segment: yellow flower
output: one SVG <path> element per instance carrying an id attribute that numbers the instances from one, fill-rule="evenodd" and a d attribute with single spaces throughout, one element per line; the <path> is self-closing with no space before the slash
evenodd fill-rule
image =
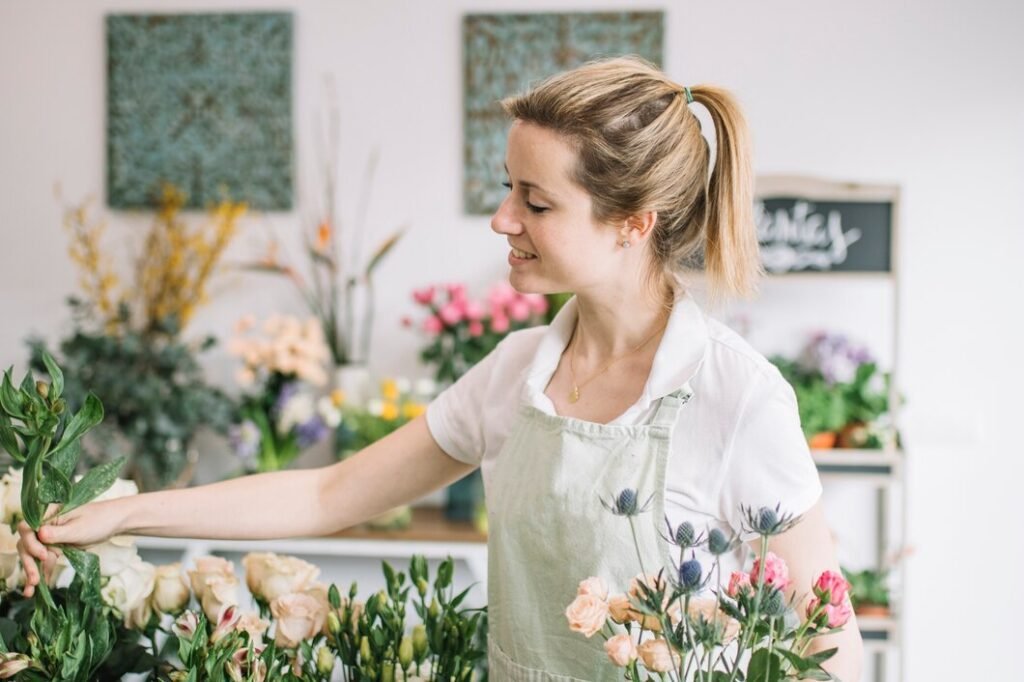
<path id="1" fill-rule="evenodd" d="M 384 399 L 388 401 L 396 401 L 399 396 L 399 392 L 396 381 L 392 379 L 384 379 L 381 383 L 381 394 Z"/>
<path id="2" fill-rule="evenodd" d="M 426 406 L 420 403 L 410 402 L 403 405 L 402 412 L 404 418 L 410 420 L 414 419 L 425 412 Z"/>
<path id="3" fill-rule="evenodd" d="M 386 420 L 393 421 L 397 419 L 399 415 L 398 406 L 392 402 L 385 402 L 382 407 L 381 417 Z"/>
<path id="4" fill-rule="evenodd" d="M 340 389 L 333 389 L 330 394 L 330 399 L 334 407 L 339 407 L 343 405 L 346 399 L 346 396 L 344 391 Z"/>

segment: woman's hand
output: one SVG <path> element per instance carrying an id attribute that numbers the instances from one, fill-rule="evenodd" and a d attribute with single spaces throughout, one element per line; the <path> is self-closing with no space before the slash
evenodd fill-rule
<path id="1" fill-rule="evenodd" d="M 66 516 L 58 516 L 35 532 L 24 520 L 18 523 L 18 550 L 25 572 L 25 586 L 23 592 L 26 597 L 31 597 L 40 581 L 39 571 L 35 559 L 41 560 L 44 577 L 49 577 L 60 554 L 60 549 L 51 545 L 63 544 L 79 546 L 89 546 L 102 542 L 118 532 L 120 519 L 124 516 L 116 510 L 118 500 L 92 503 L 69 512 Z"/>

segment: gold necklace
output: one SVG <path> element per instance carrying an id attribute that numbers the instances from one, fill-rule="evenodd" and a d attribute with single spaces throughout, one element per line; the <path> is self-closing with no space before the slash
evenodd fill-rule
<path id="1" fill-rule="evenodd" d="M 568 397 L 569 403 L 575 403 L 581 398 L 580 389 L 605 371 L 614 363 L 640 350 L 657 335 L 664 330 L 667 325 L 667 320 L 664 325 L 659 326 L 655 331 L 638 345 L 627 351 L 606 361 L 598 370 L 581 382 L 577 382 L 574 367 L 574 360 L 578 343 L 573 344 L 570 354 L 570 371 L 572 382 L 572 389 Z M 581 331 L 577 320 L 577 325 L 574 334 Z M 582 338 L 581 332 L 579 337 Z"/>

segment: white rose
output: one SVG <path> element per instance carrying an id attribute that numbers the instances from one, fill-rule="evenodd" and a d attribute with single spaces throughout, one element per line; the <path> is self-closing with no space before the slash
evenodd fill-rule
<path id="1" fill-rule="evenodd" d="M 337 427 L 341 421 L 341 412 L 334 404 L 330 396 L 325 396 L 320 398 L 317 404 L 317 411 L 326 426 L 332 429 Z"/>
<path id="2" fill-rule="evenodd" d="M 3 488 L 2 495 L 3 495 L 2 508 L 3 522 L 7 523 L 11 523 L 16 516 L 21 517 L 21 512 L 22 470 L 11 468 L 0 480 L 0 484 Z"/>
<path id="3" fill-rule="evenodd" d="M 16 579 L 19 572 L 20 564 L 20 560 L 17 551 L 18 536 L 10 528 L 7 524 L 0 524 L 0 579 L 5 580 L 5 585 L 9 588 L 17 584 L 11 579 Z"/>
<path id="4" fill-rule="evenodd" d="M 195 558 L 195 569 L 188 571 L 191 587 L 197 599 L 201 601 L 205 591 L 207 578 L 217 576 L 234 577 L 234 567 L 233 563 L 221 557 L 206 556 Z"/>
<path id="5" fill-rule="evenodd" d="M 144 606 L 153 591 L 156 571 L 153 565 L 136 558 L 120 572 L 109 577 L 106 583 L 100 591 L 104 602 L 118 611 L 126 619 L 126 627 L 137 619 L 140 608 Z"/>
<path id="6" fill-rule="evenodd" d="M 309 393 L 299 393 L 287 401 L 281 412 L 277 425 L 278 432 L 283 433 L 289 432 L 294 426 L 308 422 L 313 416 L 315 412 L 315 408 L 313 398 Z"/>
<path id="7" fill-rule="evenodd" d="M 411 381 L 407 378 L 403 377 L 395 378 L 395 386 L 398 392 L 403 395 L 408 393 L 412 390 L 412 385 Z"/>
<path id="8" fill-rule="evenodd" d="M 130 536 L 123 535 L 112 537 L 105 542 L 85 548 L 89 551 L 97 555 L 100 563 L 100 572 L 103 577 L 108 577 L 122 572 L 130 564 L 138 558 L 137 550 L 134 544 L 134 539 Z"/>
<path id="9" fill-rule="evenodd" d="M 174 615 L 180 613 L 188 604 L 191 594 L 189 587 L 182 576 L 180 562 L 162 566 L 156 569 L 155 585 L 152 596 L 152 605 L 159 613 L 166 613 Z"/>
<path id="10" fill-rule="evenodd" d="M 371 415 L 376 416 L 380 416 L 383 414 L 384 406 L 384 402 L 379 399 L 370 399 L 367 404 L 367 410 Z"/>
<path id="11" fill-rule="evenodd" d="M 433 379 L 427 378 L 423 378 L 415 381 L 415 393 L 422 397 L 429 398 L 433 398 L 436 391 L 436 383 Z"/>

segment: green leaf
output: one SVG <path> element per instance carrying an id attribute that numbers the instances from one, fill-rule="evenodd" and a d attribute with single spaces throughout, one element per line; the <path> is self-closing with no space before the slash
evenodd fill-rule
<path id="1" fill-rule="evenodd" d="M 23 473 L 23 482 L 21 494 L 22 508 L 22 513 L 27 523 L 35 530 L 39 530 L 45 508 L 39 501 L 38 488 L 42 474 L 42 452 L 43 445 L 42 440 L 37 438 L 28 443 L 29 448 Z"/>
<path id="2" fill-rule="evenodd" d="M 49 399 L 54 401 L 62 395 L 64 387 L 64 377 L 62 371 L 48 351 L 43 351 L 42 355 L 42 359 L 46 367 L 51 379 L 51 383 Z"/>
<path id="3" fill-rule="evenodd" d="M 82 408 L 75 414 L 66 427 L 60 441 L 54 452 L 58 452 L 62 449 L 69 446 L 93 427 L 101 422 L 104 416 L 103 405 L 93 393 L 89 393 Z"/>
<path id="4" fill-rule="evenodd" d="M 815 665 L 820 665 L 834 656 L 838 651 L 838 647 L 828 649 L 815 653 L 805 658 L 809 663 Z"/>
<path id="5" fill-rule="evenodd" d="M 777 655 L 766 648 L 755 651 L 751 658 L 748 668 L 747 678 L 748 682 L 780 682 L 782 678 L 781 661 Z"/>
<path id="6" fill-rule="evenodd" d="M 9 418 L 5 413 L 0 412 L 0 446 L 14 459 L 19 462 L 24 462 L 25 456 L 19 445 L 17 435 L 10 423 Z"/>
<path id="7" fill-rule="evenodd" d="M 116 460 L 108 462 L 90 470 L 81 480 L 73 484 L 67 503 L 61 510 L 62 515 L 91 501 L 111 487 L 116 480 L 120 471 L 126 462 L 126 457 L 121 457 Z"/>
<path id="8" fill-rule="evenodd" d="M 38 485 L 38 499 L 44 504 L 56 503 L 61 504 L 67 500 L 70 494 L 72 484 L 66 475 L 61 471 L 51 466 L 44 460 L 44 475 Z"/>
<path id="9" fill-rule="evenodd" d="M 0 384 L 0 406 L 9 416 L 24 420 L 25 416 L 23 411 L 24 405 L 24 399 L 14 386 L 12 382 L 11 375 L 12 368 L 4 372 L 3 380 Z"/>
<path id="10" fill-rule="evenodd" d="M 100 574 L 99 559 L 95 554 L 70 546 L 63 546 L 62 551 L 75 571 L 77 579 L 81 581 L 84 588 L 82 599 L 88 603 L 98 606 L 100 582 Z"/>
<path id="11" fill-rule="evenodd" d="M 435 584 L 436 589 L 443 589 L 449 586 L 451 583 L 453 575 L 453 560 L 449 557 L 442 562 L 439 566 Z"/>
<path id="12" fill-rule="evenodd" d="M 81 442 L 76 440 L 67 446 L 52 453 L 48 459 L 48 463 L 55 469 L 63 474 L 69 481 L 73 476 L 81 449 Z"/>

